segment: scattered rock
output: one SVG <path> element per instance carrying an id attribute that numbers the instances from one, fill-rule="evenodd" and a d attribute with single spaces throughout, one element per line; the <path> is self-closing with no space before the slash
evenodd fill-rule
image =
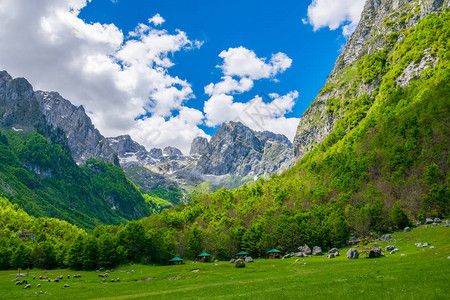
<path id="1" fill-rule="evenodd" d="M 348 259 L 357 259 L 359 257 L 359 253 L 358 252 L 355 248 L 352 248 L 348 250 L 346 255 Z"/>
<path id="2" fill-rule="evenodd" d="M 426 224 L 429 224 L 434 222 L 435 221 L 431 218 L 426 218 Z"/>
<path id="3" fill-rule="evenodd" d="M 253 258 L 251 256 L 247 256 L 245 259 L 245 262 L 248 263 L 253 262 Z"/>
<path id="4" fill-rule="evenodd" d="M 302 252 L 298 252 L 294 255 L 297 257 L 307 257 L 307 254 L 306 254 Z"/>
<path id="5" fill-rule="evenodd" d="M 422 244 L 420 243 L 415 243 L 415 246 L 419 248 L 423 247 L 422 246 Z"/>
<path id="6" fill-rule="evenodd" d="M 231 263 L 235 263 L 236 260 L 235 259 L 231 259 L 230 262 Z"/>
<path id="7" fill-rule="evenodd" d="M 393 250 L 389 252 L 391 253 L 389 254 L 395 254 L 397 252 Z"/>
<path id="8" fill-rule="evenodd" d="M 417 221 L 416 225 L 418 226 L 422 225 L 422 222 L 421 221 Z"/>
<path id="9" fill-rule="evenodd" d="M 393 245 L 389 245 L 385 247 L 385 250 L 386 252 L 393 251 L 395 247 Z"/>
<path id="10" fill-rule="evenodd" d="M 422 247 L 427 247 L 428 245 L 428 243 L 424 243 L 423 242 Z"/>
<path id="11" fill-rule="evenodd" d="M 434 222 L 433 221 L 432 226 L 437 226 L 438 224 Z"/>
<path id="12" fill-rule="evenodd" d="M 428 226 L 427 225 L 423 225 L 422 229 L 423 228 L 428 228 Z"/>
<path id="13" fill-rule="evenodd" d="M 333 253 L 331 253 L 327 255 L 327 257 L 328 259 L 333 258 L 335 258 L 335 254 Z"/>
<path id="14" fill-rule="evenodd" d="M 384 234 L 386 235 L 382 235 L 379 239 L 381 241 L 391 241 L 392 239 L 392 238 L 390 234 Z"/>
<path id="15" fill-rule="evenodd" d="M 435 249 L 435 246 L 430 246 L 429 249 Z"/>
<path id="16" fill-rule="evenodd" d="M 304 244 L 306 245 L 298 247 L 298 250 L 306 255 L 306 256 L 311 254 L 311 250 L 308 245 Z"/>
<path id="17" fill-rule="evenodd" d="M 404 232 L 410 232 L 411 230 L 411 228 L 409 227 L 405 227 L 404 230 Z"/>
<path id="18" fill-rule="evenodd" d="M 193 270 L 191 271 L 193 272 L 199 272 L 200 269 L 195 269 Z"/>
<path id="19" fill-rule="evenodd" d="M 435 218 L 434 221 L 434 223 L 441 223 L 441 219 L 439 218 Z"/>
<path id="20" fill-rule="evenodd" d="M 329 250 L 328 253 L 332 253 L 336 256 L 339 256 L 340 254 L 338 249 L 337 248 L 333 248 Z"/>
<path id="21" fill-rule="evenodd" d="M 383 255 L 382 252 L 382 248 L 380 247 L 372 249 L 371 249 L 369 253 L 369 258 L 374 258 L 381 257 Z"/>
<path id="22" fill-rule="evenodd" d="M 314 246 L 312 252 L 312 254 L 318 256 L 316 255 L 320 255 L 322 254 L 322 250 L 321 247 L 317 246 Z"/>
<path id="23" fill-rule="evenodd" d="M 405 256 L 405 254 L 401 254 L 401 256 Z"/>

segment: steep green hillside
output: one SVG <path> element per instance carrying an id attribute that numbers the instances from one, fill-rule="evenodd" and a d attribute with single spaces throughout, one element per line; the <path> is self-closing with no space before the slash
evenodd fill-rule
<path id="1" fill-rule="evenodd" d="M 116 224 L 123 223 L 129 220 L 141 218 L 169 206 L 164 202 L 157 204 L 152 198 L 145 199 L 140 192 L 125 176 L 121 168 L 109 164 L 91 159 L 84 165 L 80 167 L 75 164 L 65 147 L 55 142 L 51 143 L 37 132 L 29 133 L 1 129 L 0 134 L 0 194 L 18 205 L 31 215 L 41 217 L 45 216 L 62 219 L 85 228 L 90 228 L 100 224 Z"/>

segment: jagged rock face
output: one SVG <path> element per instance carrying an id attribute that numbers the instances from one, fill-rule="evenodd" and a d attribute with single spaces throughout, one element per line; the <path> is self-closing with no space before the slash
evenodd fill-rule
<path id="1" fill-rule="evenodd" d="M 190 155 L 201 155 L 205 152 L 206 152 L 208 145 L 208 141 L 206 138 L 202 137 L 197 137 L 192 141 L 190 151 Z"/>
<path id="2" fill-rule="evenodd" d="M 168 146 L 163 149 L 163 155 L 171 157 L 180 156 L 184 155 L 183 154 L 180 150 L 174 147 Z"/>
<path id="3" fill-rule="evenodd" d="M 39 112 L 39 104 L 35 96 L 32 86 L 23 78 L 18 78 L 14 79 L 5 71 L 0 71 L 0 125 L 7 127 L 13 127 L 17 130 L 29 130 L 45 124 L 44 116 Z"/>
<path id="4" fill-rule="evenodd" d="M 256 132 L 245 126 L 239 122 L 229 122 L 221 126 L 211 139 L 206 151 L 199 160 L 195 169 L 201 174 L 223 175 L 227 174 L 243 176 L 251 175 L 258 176 L 263 174 L 272 173 L 285 165 L 287 166 L 293 158 L 292 145 L 285 136 L 274 134 L 270 132 Z"/>
<path id="5" fill-rule="evenodd" d="M 93 125 L 90 119 L 85 112 L 83 106 L 76 107 L 69 101 L 60 96 L 58 92 L 50 92 L 36 91 L 36 97 L 39 102 L 41 111 L 45 116 L 48 124 L 60 129 L 65 133 L 72 156 L 76 162 L 81 163 L 90 158 L 97 158 L 101 157 L 111 160 L 114 154 L 114 150 L 110 147 L 108 142 Z"/>
<path id="6" fill-rule="evenodd" d="M 326 87 L 334 86 L 329 89 L 324 88 L 302 116 L 298 126 L 294 142 L 295 157 L 299 159 L 314 148 L 316 144 L 320 144 L 333 130 L 336 122 L 345 116 L 345 111 L 341 113 L 332 113 L 328 111 L 327 101 L 334 98 L 352 100 L 364 94 L 371 95 L 380 84 L 379 79 L 370 83 L 358 82 L 354 96 L 350 97 L 344 93 L 352 88 L 348 81 L 349 73 L 356 68 L 355 63 L 365 55 L 374 53 L 386 47 L 389 42 L 387 37 L 391 33 L 416 26 L 420 18 L 424 18 L 431 13 L 437 12 L 450 7 L 450 0 L 368 0 L 362 13 L 361 19 L 355 31 L 348 41 L 343 51 L 337 60 L 335 66 L 327 80 Z M 408 84 L 409 80 L 420 75 L 420 71 L 429 66 L 429 61 L 433 66 L 436 62 L 433 57 L 428 57 L 424 52 L 426 59 L 418 64 L 409 67 L 401 78 L 397 80 L 397 85 L 404 86 Z M 400 33 L 399 40 L 404 37 Z"/>
<path id="7" fill-rule="evenodd" d="M 149 155 L 155 158 L 161 158 L 163 155 L 163 153 L 161 149 L 159 148 L 153 148 L 149 151 Z"/>

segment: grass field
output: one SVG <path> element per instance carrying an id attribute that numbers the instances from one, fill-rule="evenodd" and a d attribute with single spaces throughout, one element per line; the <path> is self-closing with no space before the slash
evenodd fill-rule
<path id="1" fill-rule="evenodd" d="M 248 263 L 244 269 L 238 269 L 228 262 L 201 264 L 192 262 L 177 266 L 157 266 L 133 265 L 116 268 L 107 279 L 120 278 L 120 282 L 103 282 L 96 272 L 90 272 L 63 270 L 52 270 L 48 271 L 32 269 L 27 280 L 32 286 L 28 289 L 15 285 L 14 279 L 17 271 L 0 271 L 0 299 L 38 299 L 173 299 L 297 299 L 307 297 L 337 299 L 353 298 L 360 299 L 450 299 L 450 228 L 437 227 L 433 229 L 417 229 L 407 233 L 396 233 L 392 235 L 396 242 L 378 242 L 379 246 L 395 245 L 401 251 L 392 255 L 385 253 L 385 257 L 372 259 L 360 258 L 352 261 L 345 257 L 346 249 L 342 249 L 341 256 L 334 259 L 328 259 L 324 256 L 301 258 L 297 263 L 295 258 L 280 260 L 256 259 L 254 263 Z M 32 280 L 34 274 L 37 278 L 41 275 L 52 278 L 64 274 L 66 278 L 57 283 Z M 417 242 L 427 242 L 436 249 L 414 247 Z M 80 279 L 66 279 L 69 274 L 82 274 Z M 41 290 L 47 294 L 35 294 Z M 41 287 L 35 288 L 39 282 Z M 70 287 L 64 288 L 67 283 Z"/>

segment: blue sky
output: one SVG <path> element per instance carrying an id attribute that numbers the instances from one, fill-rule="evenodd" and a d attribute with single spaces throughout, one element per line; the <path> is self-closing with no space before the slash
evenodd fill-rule
<path id="1" fill-rule="evenodd" d="M 326 29 L 314 32 L 311 25 L 302 23 L 302 18 L 306 17 L 309 3 L 305 1 L 200 1 L 184 1 L 180 0 L 152 1 L 129 0 L 125 1 L 95 0 L 81 11 L 80 17 L 88 22 L 114 23 L 125 32 L 133 30 L 137 23 L 144 23 L 155 14 L 159 14 L 166 20 L 162 27 L 171 32 L 177 29 L 185 31 L 189 38 L 205 42 L 199 50 L 175 53 L 174 58 L 175 66 L 170 69 L 170 73 L 191 82 L 196 99 L 188 100 L 187 106 L 202 109 L 209 96 L 204 93 L 204 87 L 210 83 L 220 81 L 221 71 L 215 66 L 220 64 L 221 60 L 218 56 L 222 50 L 242 46 L 255 52 L 258 56 L 267 58 L 280 51 L 288 55 L 293 61 L 292 66 L 282 74 L 277 76 L 278 82 L 268 79 L 256 82 L 253 89 L 235 97 L 237 101 L 245 102 L 262 92 L 283 94 L 296 89 L 300 94 L 292 111 L 286 117 L 300 117 L 323 86 L 345 41 L 340 30 L 331 31 Z M 211 127 L 201 125 L 203 130 L 211 136 L 219 126 Z"/>
<path id="2" fill-rule="evenodd" d="M 346 40 L 358 22 L 365 0 L 261 1 L 185 1 L 177 0 L 155 1 L 133 0 L 50 0 L 37 4 L 24 0 L 5 0 L 0 6 L 0 38 L 5 42 L 0 45 L 0 68 L 5 69 L 13 75 L 26 77 L 36 89 L 55 90 L 76 105 L 84 105 L 95 124 L 105 136 L 128 134 L 148 148 L 173 145 L 188 153 L 190 141 L 197 135 L 212 136 L 222 122 L 239 119 L 255 130 L 269 130 L 287 135 L 292 140 L 299 119 L 323 86 Z M 268 116 L 252 118 L 259 108 L 268 112 Z M 257 97 L 263 93 L 269 97 Z"/>

